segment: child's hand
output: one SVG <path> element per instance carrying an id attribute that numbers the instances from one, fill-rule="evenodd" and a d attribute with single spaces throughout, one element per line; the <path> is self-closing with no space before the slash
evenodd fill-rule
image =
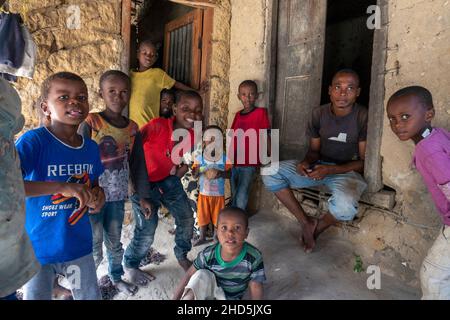
<path id="1" fill-rule="evenodd" d="M 141 209 L 145 219 L 148 220 L 151 218 L 152 214 L 152 206 L 150 202 L 148 200 L 144 199 L 140 199 L 139 201 L 140 203 Z"/>
<path id="2" fill-rule="evenodd" d="M 176 167 L 175 175 L 181 179 L 187 172 L 188 170 L 188 166 L 185 164 L 183 164 Z"/>
<path id="3" fill-rule="evenodd" d="M 205 177 L 209 180 L 211 180 L 216 179 L 219 175 L 219 170 L 215 169 L 210 168 L 212 169 L 207 169 L 204 173 Z"/>
<path id="4" fill-rule="evenodd" d="M 326 165 L 316 165 L 308 175 L 311 179 L 316 180 L 321 180 L 330 174 L 330 166 Z"/>
<path id="5" fill-rule="evenodd" d="M 297 173 L 303 176 L 309 176 L 309 172 L 311 172 L 310 167 L 311 166 L 307 161 L 303 161 L 297 165 Z"/>
<path id="6" fill-rule="evenodd" d="M 100 212 L 100 211 L 104 205 L 105 201 L 105 196 L 104 192 L 102 188 L 98 186 L 97 186 L 92 189 L 91 190 L 93 197 L 92 201 L 86 205 L 90 208 L 89 212 L 93 214 Z"/>
<path id="7" fill-rule="evenodd" d="M 79 207 L 82 208 L 93 201 L 94 196 L 91 189 L 86 185 L 85 184 L 71 183 L 63 183 L 61 186 L 61 190 L 60 194 L 64 197 L 70 198 L 75 197 L 80 202 Z"/>

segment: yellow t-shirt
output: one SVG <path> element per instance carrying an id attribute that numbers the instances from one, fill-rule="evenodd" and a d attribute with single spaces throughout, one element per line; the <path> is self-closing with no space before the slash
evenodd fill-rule
<path id="1" fill-rule="evenodd" d="M 169 89 L 175 84 L 176 80 L 172 79 L 166 72 L 159 68 L 151 68 L 142 72 L 136 72 L 132 71 L 130 72 L 131 78 L 131 92 L 129 118 L 137 123 L 140 128 L 154 118 L 159 117 L 160 101 L 160 93 L 162 89 Z"/>

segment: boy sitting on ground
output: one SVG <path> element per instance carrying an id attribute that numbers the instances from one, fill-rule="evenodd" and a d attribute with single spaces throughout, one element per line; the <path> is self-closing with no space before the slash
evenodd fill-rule
<path id="1" fill-rule="evenodd" d="M 354 70 L 344 69 L 335 74 L 329 87 L 330 103 L 313 110 L 311 120 L 308 125 L 308 134 L 311 138 L 308 152 L 302 161 L 292 160 L 280 162 L 278 170 L 274 175 L 262 175 L 262 180 L 269 191 L 274 192 L 277 197 L 297 219 L 302 226 L 302 235 L 300 239 L 303 243 L 306 252 L 311 252 L 315 245 L 315 241 L 319 234 L 339 221 L 352 221 L 357 213 L 358 202 L 367 185 L 360 174 L 364 171 L 368 113 L 366 108 L 356 103 L 356 99 L 360 95 L 359 76 Z M 313 187 L 326 185 L 332 194 L 329 200 L 329 211 L 322 217 L 318 221 L 307 216 L 290 188 L 304 188 Z"/>
<path id="2" fill-rule="evenodd" d="M 228 207 L 221 210 L 218 218 L 217 231 L 218 243 L 209 246 L 199 253 L 193 264 L 186 273 L 176 290 L 173 299 L 194 300 L 208 300 L 212 299 L 225 300 L 241 300 L 248 288 L 250 299 L 258 300 L 263 298 L 263 282 L 266 280 L 262 255 L 260 251 L 245 240 L 249 233 L 247 213 L 238 207 Z"/>

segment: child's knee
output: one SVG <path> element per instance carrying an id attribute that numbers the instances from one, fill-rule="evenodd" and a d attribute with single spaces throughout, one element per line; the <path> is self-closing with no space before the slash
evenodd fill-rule
<path id="1" fill-rule="evenodd" d="M 355 217 L 358 211 L 358 201 L 352 197 L 348 196 L 344 194 L 340 194 L 338 195 L 333 195 L 329 200 L 329 211 L 337 220 L 342 221 L 352 221 Z"/>

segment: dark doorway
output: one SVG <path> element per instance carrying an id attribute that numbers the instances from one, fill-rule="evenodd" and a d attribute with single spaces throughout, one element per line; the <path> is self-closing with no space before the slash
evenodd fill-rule
<path id="1" fill-rule="evenodd" d="M 149 39 L 158 47 L 158 59 L 154 66 L 154 67 L 163 68 L 164 46 L 164 30 L 167 23 L 184 15 L 194 10 L 194 8 L 174 3 L 167 0 L 152 0 L 148 2 L 146 12 L 139 18 L 137 29 L 132 30 L 132 34 L 131 61 L 131 67 L 136 69 L 137 65 L 136 51 L 137 49 L 136 45 L 140 40 Z"/>
<path id="2" fill-rule="evenodd" d="M 329 103 L 328 87 L 331 82 L 334 73 L 343 68 L 349 68 L 353 69 L 360 75 L 361 81 L 361 93 L 358 102 L 366 106 L 369 105 L 370 88 L 374 34 L 374 30 L 369 29 L 366 24 L 368 18 L 367 9 L 369 6 L 378 4 L 376 0 L 329 0 L 327 4 L 326 37 L 323 70 L 322 85 L 321 104 Z"/>

